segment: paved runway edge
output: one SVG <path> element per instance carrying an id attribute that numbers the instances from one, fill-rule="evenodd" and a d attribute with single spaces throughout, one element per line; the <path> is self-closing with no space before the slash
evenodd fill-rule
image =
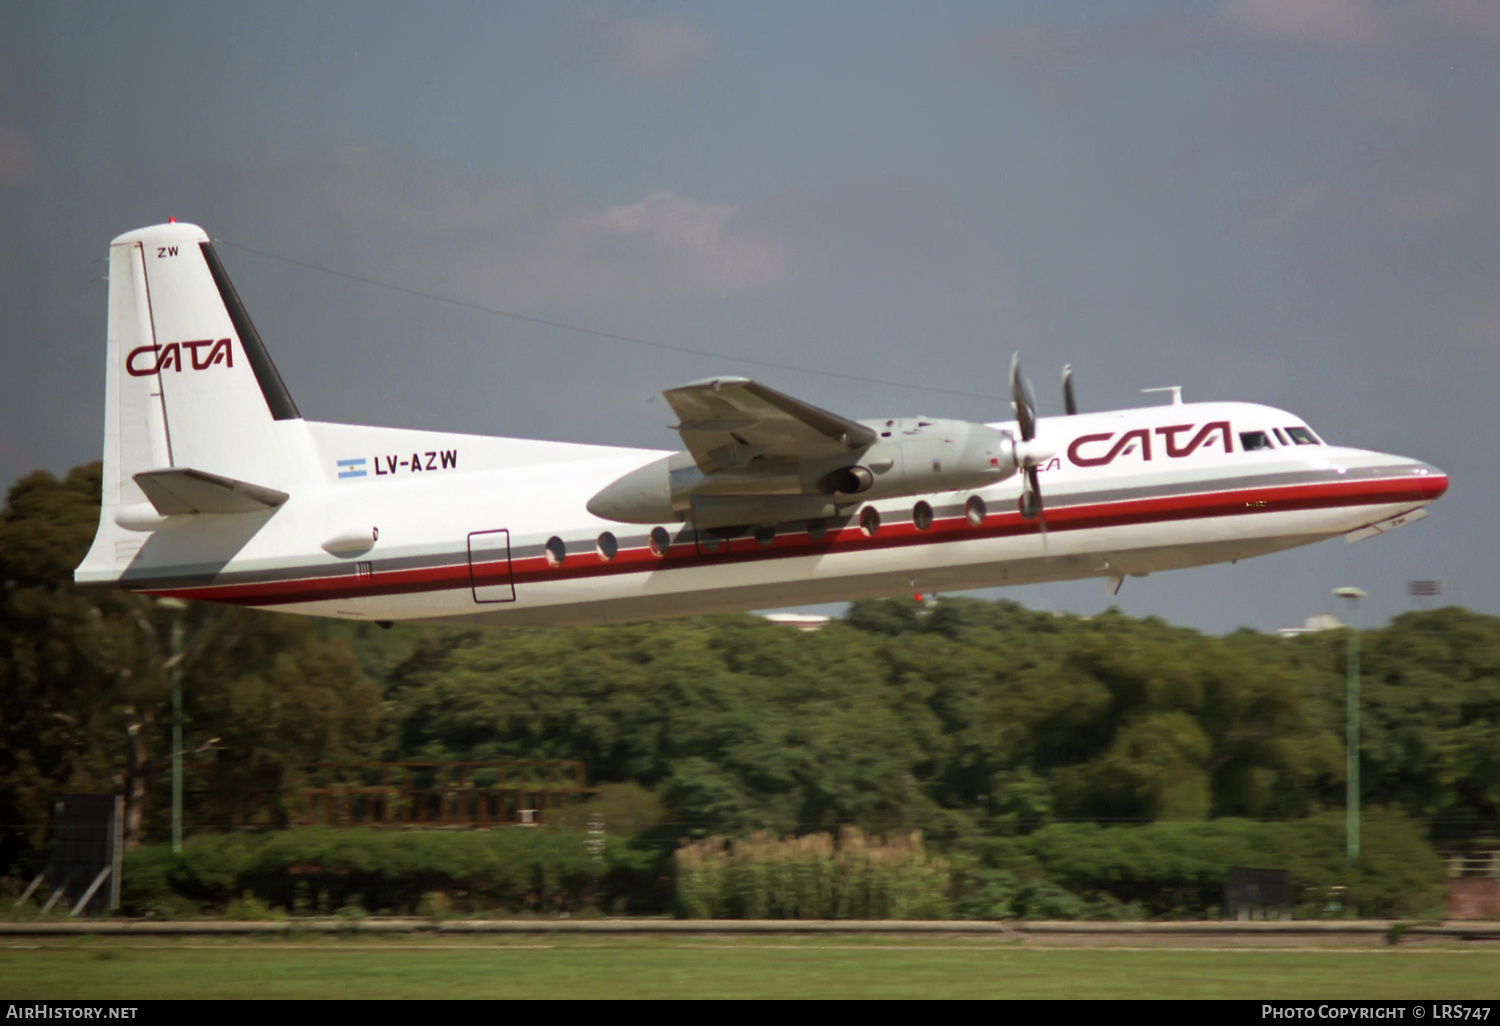
<path id="1" fill-rule="evenodd" d="M 852 934 L 882 936 L 971 936 L 1022 941 L 1109 944 L 1205 942 L 1291 944 L 1352 944 L 1385 943 L 1393 938 L 1405 943 L 1427 941 L 1500 941 L 1500 922 L 1412 922 L 1375 920 L 1106 922 L 795 920 L 554 919 L 431 920 L 415 918 L 370 917 L 362 919 L 315 918 L 268 921 L 180 920 L 169 921 L 120 919 L 85 921 L 0 922 L 0 938 L 51 936 L 126 936 L 355 934 L 370 935 L 398 933 L 455 936 L 482 934 L 515 935 L 811 935 Z"/>

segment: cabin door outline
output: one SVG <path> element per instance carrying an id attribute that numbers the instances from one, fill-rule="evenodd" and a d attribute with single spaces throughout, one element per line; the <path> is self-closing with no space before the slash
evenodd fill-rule
<path id="1" fill-rule="evenodd" d="M 508 528 L 469 532 L 468 545 L 469 572 L 474 602 L 482 604 L 502 603 L 516 601 L 511 562 L 509 534 Z"/>

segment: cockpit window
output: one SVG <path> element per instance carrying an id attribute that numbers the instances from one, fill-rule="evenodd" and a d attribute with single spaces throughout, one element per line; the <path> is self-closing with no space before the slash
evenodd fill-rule
<path id="1" fill-rule="evenodd" d="M 1319 444 L 1318 438 L 1308 429 L 1304 427 L 1290 427 L 1285 430 L 1295 444 L 1302 445 L 1315 445 Z"/>
<path id="2" fill-rule="evenodd" d="M 1241 432 L 1239 435 L 1242 451 L 1251 451 L 1275 448 L 1265 432 L 1251 431 L 1249 432 Z"/>
<path id="3" fill-rule="evenodd" d="M 1285 446 L 1290 444 L 1280 428 L 1272 428 L 1277 441 L 1280 445 Z"/>

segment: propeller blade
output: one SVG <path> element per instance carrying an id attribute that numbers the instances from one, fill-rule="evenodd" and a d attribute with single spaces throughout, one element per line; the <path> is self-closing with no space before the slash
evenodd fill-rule
<path id="1" fill-rule="evenodd" d="M 1021 372 L 1018 352 L 1013 357 L 1010 371 L 1012 398 L 1021 435 L 1023 441 L 1031 441 L 1035 438 L 1036 408 L 1029 386 Z"/>
<path id="2" fill-rule="evenodd" d="M 1035 497 L 1036 514 L 1039 519 L 1044 515 L 1044 504 L 1039 484 L 1038 468 L 1034 465 L 1026 467 L 1026 474 L 1029 486 Z"/>
<path id="3" fill-rule="evenodd" d="M 1050 456 L 1050 452 L 1038 446 L 1029 445 L 1036 439 L 1037 416 L 1035 400 L 1029 385 L 1020 370 L 1019 353 L 1014 353 L 1010 370 L 1012 396 L 1022 441 L 1014 444 L 1017 465 L 1023 470 L 1026 483 L 1018 502 L 1019 511 L 1026 520 L 1037 520 L 1045 541 L 1046 529 L 1044 515 L 1044 507 L 1039 484 L 1038 464 Z"/>
<path id="4" fill-rule="evenodd" d="M 1071 364 L 1066 364 L 1062 371 L 1062 387 L 1064 398 L 1066 415 L 1074 415 L 1078 413 L 1078 409 L 1072 383 L 1072 369 Z"/>
<path id="5" fill-rule="evenodd" d="M 1025 520 L 1038 520 L 1042 534 L 1046 533 L 1044 505 L 1039 486 L 1038 468 L 1033 464 L 1029 464 L 1023 469 L 1026 485 L 1018 501 L 1018 509 Z"/>

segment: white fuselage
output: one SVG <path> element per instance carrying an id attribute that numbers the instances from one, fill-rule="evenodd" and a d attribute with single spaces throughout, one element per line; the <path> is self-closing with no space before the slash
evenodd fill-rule
<path id="1" fill-rule="evenodd" d="M 313 454 L 278 509 L 234 515 L 166 517 L 150 523 L 105 522 L 78 582 L 310 614 L 367 620 L 513 624 L 591 623 L 827 602 L 902 593 L 956 590 L 1088 577 L 1113 578 L 1244 558 L 1325 539 L 1408 513 L 1438 498 L 1448 486 L 1444 473 L 1417 460 L 1314 442 L 1301 418 L 1269 407 L 1241 403 L 1196 403 L 1041 419 L 1036 442 L 1056 451 L 1038 475 L 1046 510 L 1041 521 L 1023 519 L 1016 507 L 1024 479 L 1018 474 L 982 489 L 851 504 L 838 517 L 721 537 L 676 522 L 647 527 L 599 519 L 584 508 L 592 495 L 663 452 L 281 420 L 286 450 Z M 896 432 L 924 430 L 912 420 L 894 422 Z M 862 515 L 868 504 L 878 512 L 878 529 Z"/>

